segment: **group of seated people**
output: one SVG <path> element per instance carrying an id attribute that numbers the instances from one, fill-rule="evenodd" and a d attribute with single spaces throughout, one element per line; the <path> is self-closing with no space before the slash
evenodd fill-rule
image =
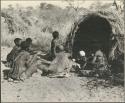
<path id="1" fill-rule="evenodd" d="M 30 58 L 29 58 L 32 53 L 33 49 L 32 51 L 32 39 L 30 38 L 26 38 L 26 40 L 22 40 L 21 38 L 17 38 L 13 40 L 15 41 L 14 42 L 15 46 L 13 48 L 7 56 L 6 60 L 7 60 L 6 66 L 9 67 L 10 67 L 9 73 L 7 74 L 7 78 L 9 79 L 20 80 L 20 75 L 23 73 L 24 69 L 23 71 L 25 64 L 26 66 L 26 62 L 28 62 Z M 19 69 L 20 67 L 21 69 L 21 70 Z"/>
<path id="2" fill-rule="evenodd" d="M 21 51 L 30 51 L 31 47 L 30 49 L 32 43 L 32 39 L 31 38 L 27 38 L 27 39 L 23 41 L 21 38 L 16 38 L 15 40 L 14 38 L 14 43 L 15 45 L 11 51 L 7 56 L 6 60 L 7 60 L 9 66 L 12 67 L 12 64 L 15 59 Z"/>
<path id="3" fill-rule="evenodd" d="M 30 76 L 39 69 L 43 72 L 43 74 L 49 73 L 50 74 L 52 72 L 58 72 L 58 70 L 53 69 L 51 70 L 50 68 L 54 68 L 55 67 L 49 66 L 51 67 L 49 68 L 47 67 L 46 68 L 43 66 L 44 64 L 48 65 L 53 64 L 54 59 L 55 59 L 57 54 L 59 54 L 59 52 L 64 50 L 64 47 L 61 45 L 59 45 L 59 33 L 56 31 L 55 30 L 52 34 L 53 38 L 51 42 L 51 52 L 48 54 L 42 56 L 40 55 L 39 57 L 38 51 L 35 50 L 32 46 L 32 39 L 30 38 L 26 38 L 26 40 L 22 40 L 21 38 L 16 38 L 14 41 L 15 46 L 13 48 L 7 56 L 6 60 L 7 60 L 6 66 L 10 67 L 9 73 L 8 73 L 6 77 L 9 80 L 13 80 L 11 81 L 16 80 L 23 80 L 23 78 L 21 77 L 24 72 L 25 72 L 26 76 L 28 77 Z M 60 56 L 57 57 L 60 58 Z M 61 71 L 63 71 L 62 69 Z M 40 58 L 41 57 L 43 58 Z"/>
<path id="4" fill-rule="evenodd" d="M 79 56 L 77 60 L 76 58 L 76 62 L 78 62 L 80 64 L 81 72 L 80 74 L 84 76 L 95 76 L 103 78 L 107 77 L 111 75 L 111 72 L 109 68 L 109 64 L 108 63 L 105 55 L 102 51 L 101 49 L 97 49 L 94 53 L 92 53 L 88 56 L 86 56 L 84 51 L 80 51 L 79 53 L 80 57 Z"/>
<path id="5" fill-rule="evenodd" d="M 65 52 L 63 45 L 62 46 L 59 42 L 59 33 L 56 31 L 55 30 L 52 34 L 53 38 L 51 42 L 51 51 L 49 55 L 48 54 L 43 56 L 42 58 L 38 59 L 38 56 L 34 49 L 32 47 L 32 39 L 30 38 L 26 38 L 26 40 L 23 40 L 19 38 L 16 38 L 14 41 L 15 45 L 11 51 L 7 56 L 7 63 L 10 68 L 10 70 L 7 76 L 8 80 L 10 79 L 15 80 L 23 80 L 21 77 L 24 72 L 28 76 L 30 76 L 39 69 L 42 70 L 43 73 L 51 75 L 52 74 L 58 74 L 58 73 L 66 77 L 70 76 L 68 75 L 72 68 L 74 67 L 75 71 L 78 71 L 78 73 L 84 76 L 88 76 L 88 75 L 101 77 L 110 75 L 110 70 L 109 70 L 107 61 L 105 56 L 103 52 L 99 49 L 98 49 L 92 54 L 88 57 L 86 57 L 86 55 L 85 51 L 81 50 L 78 52 L 78 56 L 75 58 L 73 58 L 70 54 Z M 46 67 L 46 68 L 42 65 L 46 63 L 47 65 L 48 63 L 48 67 Z M 88 73 L 84 71 L 89 70 L 91 71 Z M 43 69 L 40 69 L 41 68 Z"/>

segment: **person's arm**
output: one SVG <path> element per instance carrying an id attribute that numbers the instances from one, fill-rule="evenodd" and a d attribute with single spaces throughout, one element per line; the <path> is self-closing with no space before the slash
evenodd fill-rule
<path id="1" fill-rule="evenodd" d="M 52 40 L 51 47 L 51 53 L 54 58 L 56 55 L 56 41 Z"/>
<path id="2" fill-rule="evenodd" d="M 16 50 L 17 50 L 16 46 L 13 47 L 13 48 L 7 56 L 6 60 L 9 61 L 11 61 Z"/>
<path id="3" fill-rule="evenodd" d="M 32 55 L 33 54 L 37 54 L 38 50 L 37 49 L 32 46 L 34 45 L 30 45 L 28 48 L 28 52 Z"/>

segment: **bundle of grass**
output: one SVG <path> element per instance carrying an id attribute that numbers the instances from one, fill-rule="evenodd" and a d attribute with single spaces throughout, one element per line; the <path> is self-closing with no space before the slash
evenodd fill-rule
<path id="1" fill-rule="evenodd" d="M 109 61 L 111 62 L 115 60 L 118 60 L 121 55 L 125 56 L 124 55 L 124 22 L 122 18 L 117 11 L 113 11 L 113 10 L 108 9 L 106 10 L 91 11 L 83 12 L 83 13 L 76 22 L 72 26 L 72 28 L 67 38 L 66 47 L 65 49 L 70 53 L 71 53 L 73 57 L 77 57 L 75 56 L 77 55 L 79 50 L 83 50 L 87 53 L 88 53 L 98 47 L 102 49 L 108 60 Z M 123 63 L 120 63 L 120 65 L 123 65 Z M 113 64 L 116 65 L 117 65 L 117 63 Z M 124 59 L 121 60 L 124 61 Z M 123 67 L 122 69 L 124 69 Z"/>

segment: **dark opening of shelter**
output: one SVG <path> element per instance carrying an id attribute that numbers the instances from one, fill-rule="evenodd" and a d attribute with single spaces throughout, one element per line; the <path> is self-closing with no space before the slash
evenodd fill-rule
<path id="1" fill-rule="evenodd" d="M 96 15 L 91 15 L 87 17 L 78 25 L 78 30 L 77 30 L 74 38 L 73 47 L 73 56 L 75 57 L 78 53 L 79 50 L 83 50 L 88 54 L 93 52 L 97 49 L 99 48 L 103 50 L 103 51 L 106 55 L 107 56 L 108 56 L 109 50 L 109 46 L 110 38 L 112 31 L 112 29 L 109 23 L 106 19 Z"/>

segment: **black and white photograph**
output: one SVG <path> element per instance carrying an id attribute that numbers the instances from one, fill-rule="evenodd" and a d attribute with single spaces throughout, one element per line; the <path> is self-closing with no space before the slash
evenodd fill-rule
<path id="1" fill-rule="evenodd" d="M 124 52 L 125 18 L 124 0 L 1 0 L 1 102 L 69 102 L 125 102 L 124 83 L 125 85 L 124 68 Z"/>

